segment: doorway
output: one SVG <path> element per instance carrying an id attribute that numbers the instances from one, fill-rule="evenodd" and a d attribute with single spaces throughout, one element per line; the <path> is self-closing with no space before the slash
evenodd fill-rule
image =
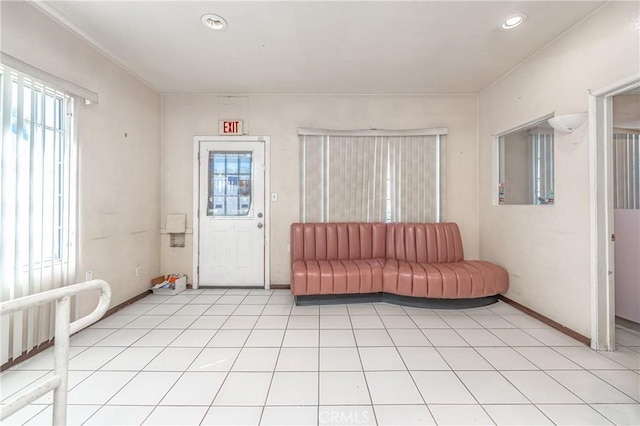
<path id="1" fill-rule="evenodd" d="M 590 137 L 589 148 L 591 169 L 590 176 L 591 269 L 592 313 L 591 341 L 593 349 L 611 351 L 615 350 L 615 251 L 614 242 L 616 238 L 614 232 L 614 165 L 613 98 L 617 95 L 640 88 L 640 75 L 635 75 L 615 84 L 590 93 L 589 106 Z"/>
<path id="2" fill-rule="evenodd" d="M 268 288 L 268 217 L 266 198 L 267 189 L 266 163 L 268 138 L 240 137 L 196 137 L 194 151 L 196 162 L 194 177 L 194 272 L 193 287 L 243 287 Z"/>

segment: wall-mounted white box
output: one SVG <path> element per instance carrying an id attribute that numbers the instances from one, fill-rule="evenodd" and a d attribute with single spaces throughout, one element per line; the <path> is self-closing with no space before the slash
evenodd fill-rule
<path id="1" fill-rule="evenodd" d="M 186 233 L 186 214 L 168 214 L 166 219 L 166 223 L 165 232 L 168 233 Z"/>

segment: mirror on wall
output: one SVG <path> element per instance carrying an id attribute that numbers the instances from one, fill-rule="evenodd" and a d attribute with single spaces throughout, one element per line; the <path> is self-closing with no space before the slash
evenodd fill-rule
<path id="1" fill-rule="evenodd" d="M 523 127 L 498 137 L 499 172 L 498 177 L 498 204 L 554 205 L 554 192 L 554 131 L 547 121 L 550 117 L 545 118 Z"/>

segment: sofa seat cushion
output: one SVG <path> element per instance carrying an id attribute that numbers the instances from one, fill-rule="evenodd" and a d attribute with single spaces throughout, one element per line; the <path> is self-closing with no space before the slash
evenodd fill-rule
<path id="1" fill-rule="evenodd" d="M 507 290 L 508 286 L 508 275 L 505 269 L 489 262 L 472 260 L 447 263 L 425 263 L 409 262 L 387 259 L 383 269 L 383 291 L 400 295 L 419 297 L 440 298 L 472 298 L 498 294 Z"/>
<path id="2" fill-rule="evenodd" d="M 338 294 L 361 293 L 373 293 L 382 291 L 384 259 L 370 259 L 356 260 L 297 260 L 292 263 L 292 275 L 291 290 L 293 295 L 316 294 Z"/>

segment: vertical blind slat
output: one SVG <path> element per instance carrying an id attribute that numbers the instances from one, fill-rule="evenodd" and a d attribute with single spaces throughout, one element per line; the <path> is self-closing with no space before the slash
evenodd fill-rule
<path id="1" fill-rule="evenodd" d="M 22 239 L 17 237 L 23 229 L 23 217 L 21 210 L 21 206 L 23 202 L 20 192 L 20 184 L 24 177 L 24 168 L 21 163 L 21 151 L 23 148 L 22 137 L 24 124 L 22 118 L 24 114 L 24 94 L 21 88 L 24 82 L 22 74 L 17 77 L 16 104 L 16 128 L 15 147 L 14 151 L 15 157 L 15 182 L 14 224 L 16 231 L 16 237 L 14 241 L 13 260 L 13 264 L 19 264 L 24 260 L 21 258 L 22 248 Z M 22 351 L 24 326 L 23 322 L 24 312 L 20 311 L 13 314 L 13 321 L 12 332 L 13 336 L 12 347 L 12 357 L 15 358 L 21 355 Z M 14 288 L 14 297 L 17 298 L 24 296 L 24 289 L 22 285 L 16 285 Z"/>

